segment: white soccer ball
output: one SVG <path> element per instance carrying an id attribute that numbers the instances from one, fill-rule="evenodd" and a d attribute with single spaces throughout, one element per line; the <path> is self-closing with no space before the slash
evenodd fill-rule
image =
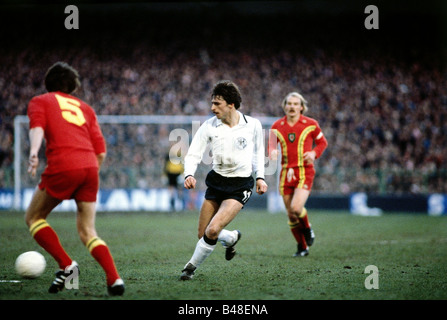
<path id="1" fill-rule="evenodd" d="M 18 256 L 15 262 L 15 269 L 18 274 L 23 277 L 33 279 L 39 277 L 44 271 L 46 267 L 46 261 L 43 255 L 38 252 L 34 251 L 29 251 L 24 253 L 23 253 Z"/>

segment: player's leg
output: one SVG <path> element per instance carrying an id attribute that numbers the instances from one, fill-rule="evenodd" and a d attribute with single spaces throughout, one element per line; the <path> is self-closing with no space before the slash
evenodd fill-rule
<path id="1" fill-rule="evenodd" d="M 296 188 L 294 191 L 292 198 L 290 202 L 289 213 L 288 211 L 289 217 L 289 219 L 292 215 L 295 219 L 301 219 L 306 215 L 305 209 L 304 211 L 304 206 L 310 194 L 310 192 L 309 191 L 304 189 Z"/>
<path id="2" fill-rule="evenodd" d="M 124 292 L 124 284 L 117 271 L 113 258 L 107 245 L 97 234 L 95 225 L 96 211 L 96 198 L 99 187 L 99 181 L 98 168 L 87 168 L 82 170 L 83 174 L 83 182 L 76 190 L 73 195 L 77 205 L 77 228 L 81 241 L 87 248 L 94 259 L 98 262 L 105 272 L 106 276 L 106 281 L 109 294 L 114 295 L 122 295 Z"/>
<path id="3" fill-rule="evenodd" d="M 240 232 L 236 231 L 232 233 L 232 240 L 229 235 L 230 231 L 224 229 L 236 216 L 242 208 L 243 204 L 238 201 L 233 199 L 225 199 L 220 205 L 216 213 L 211 215 L 210 213 L 215 211 L 216 207 L 213 203 L 209 208 L 214 211 L 206 211 L 201 212 L 199 232 L 200 232 L 206 224 L 205 230 L 201 239 L 204 243 L 202 245 L 206 244 L 208 249 L 196 251 L 199 254 L 193 256 L 191 263 L 197 267 L 209 256 L 216 246 L 217 241 L 219 240 L 219 235 L 221 240 L 225 238 L 228 243 L 234 246 L 240 237 Z"/>
<path id="4" fill-rule="evenodd" d="M 240 201 L 233 199 L 228 199 L 223 201 L 218 211 L 208 225 L 205 233 L 208 238 L 216 239 L 216 241 L 220 241 L 226 250 L 225 255 L 226 260 L 231 260 L 235 256 L 236 252 L 234 248 L 237 243 L 241 237 L 241 234 L 239 230 L 235 230 L 231 231 L 224 229 L 236 216 L 240 211 L 244 205 Z"/>
<path id="5" fill-rule="evenodd" d="M 305 205 L 310 194 L 310 190 L 300 189 L 295 189 L 295 190 L 291 205 L 293 213 L 298 217 L 299 223 L 300 228 L 304 234 L 306 241 L 307 245 L 311 246 L 313 243 L 315 237 L 309 221 L 307 208 L 306 210 Z"/>
<path id="6" fill-rule="evenodd" d="M 117 271 L 113 258 L 107 245 L 97 234 L 95 226 L 96 208 L 96 203 L 94 202 L 77 201 L 77 228 L 81 240 L 95 260 L 99 263 L 105 272 L 106 276 L 106 281 L 109 293 L 113 295 L 122 295 L 124 291 L 124 284 Z"/>
<path id="7" fill-rule="evenodd" d="M 170 210 L 175 211 L 175 198 L 174 187 L 171 185 L 169 185 L 168 188 L 169 196 Z"/>
<path id="8" fill-rule="evenodd" d="M 241 233 L 237 230 L 229 231 L 231 230 L 222 229 L 218 236 L 218 241 L 220 241 L 223 247 L 227 249 L 228 248 L 234 246 L 240 238 L 241 237 Z"/>
<path id="9" fill-rule="evenodd" d="M 295 173 L 292 178 L 289 175 L 290 169 L 284 168 L 280 173 L 280 178 L 279 191 L 283 199 L 284 204 L 287 212 L 288 218 L 288 224 L 292 234 L 297 244 L 298 249 L 294 256 L 298 256 L 301 252 L 304 254 L 307 252 L 305 251 L 306 245 L 304 235 L 301 230 L 299 221 L 296 210 L 292 206 L 292 202 L 294 194 L 296 187 L 300 180 L 296 179 Z"/>
<path id="10" fill-rule="evenodd" d="M 50 254 L 56 261 L 60 269 L 63 270 L 72 264 L 72 260 L 61 245 L 58 235 L 46 220 L 49 213 L 62 201 L 49 195 L 46 191 L 39 188 L 36 188 L 29 206 L 28 207 L 25 214 L 25 221 L 32 236 L 38 244 Z"/>
<path id="11" fill-rule="evenodd" d="M 210 200 L 205 199 L 202 205 L 199 216 L 198 229 L 198 239 L 202 238 L 204 234 L 207 227 L 212 219 L 219 209 L 219 205 L 216 201 Z"/>
<path id="12" fill-rule="evenodd" d="M 300 217 L 302 213 L 304 206 L 305 202 L 307 199 L 309 192 L 303 189 L 294 189 L 293 193 L 287 192 L 283 195 L 283 199 L 285 206 L 287 210 L 288 218 L 288 223 L 291 231 L 297 243 L 298 250 L 293 256 L 306 256 L 308 253 L 308 248 L 306 240 L 302 221 Z"/>
<path id="13" fill-rule="evenodd" d="M 220 241 L 226 250 L 226 259 L 230 260 L 234 257 L 235 253 L 234 247 L 241 237 L 241 233 L 237 230 L 231 231 L 224 229 L 234 218 L 237 214 L 249 200 L 254 186 L 254 180 L 251 176 L 247 178 L 235 177 L 237 178 L 226 178 L 212 171 L 207 175 L 206 183 L 209 187 L 204 198 L 214 200 L 218 198 L 221 204 L 216 215 L 201 225 L 202 229 L 207 238 L 216 241 Z M 223 213 L 221 218 L 221 213 Z"/>
<path id="14" fill-rule="evenodd" d="M 315 235 L 308 218 L 308 212 L 306 208 L 304 207 L 300 216 L 299 217 L 300 223 L 300 227 L 303 231 L 308 246 L 312 246 L 314 242 L 315 238 Z"/>
<path id="15" fill-rule="evenodd" d="M 287 211 L 288 217 L 288 224 L 290 228 L 292 234 L 297 244 L 298 249 L 294 256 L 296 256 L 302 252 L 305 254 L 305 251 L 307 247 L 306 244 L 305 240 L 304 235 L 300 227 L 299 221 L 298 219 L 291 209 L 291 201 L 292 203 L 293 194 L 287 194 L 283 195 L 283 200 Z"/>
<path id="16" fill-rule="evenodd" d="M 299 222 L 303 224 L 304 227 L 309 228 L 309 222 L 307 216 L 307 211 L 304 206 L 310 194 L 310 191 L 304 189 L 296 188 L 294 191 L 292 199 L 291 199 L 288 213 L 290 218 L 295 220 L 299 220 Z"/>
<path id="17" fill-rule="evenodd" d="M 221 204 L 217 212 L 211 220 L 208 225 L 205 231 L 205 235 L 210 239 L 217 241 L 220 233 L 236 216 L 243 207 L 242 203 L 234 199 L 225 199 Z"/>
<path id="18" fill-rule="evenodd" d="M 185 266 L 182 271 L 181 280 L 189 280 L 193 278 L 194 272 L 199 265 L 212 253 L 216 245 L 216 242 L 207 238 L 205 235 L 205 231 L 207 226 L 210 222 L 213 217 L 219 209 L 219 205 L 215 200 L 209 200 L 205 199 L 203 203 L 200 211 L 198 227 L 198 237 L 199 239 L 197 243 L 193 254 L 191 258 Z"/>
<path id="19" fill-rule="evenodd" d="M 178 180 L 177 182 L 179 175 L 177 174 L 173 174 L 167 173 L 168 179 L 168 186 L 169 196 L 170 208 L 172 211 L 176 211 L 176 201 L 179 197 L 178 196 Z"/>
<path id="20" fill-rule="evenodd" d="M 220 234 L 224 227 L 230 223 L 241 209 L 242 205 L 239 201 L 232 199 L 227 199 L 222 202 L 219 207 L 216 202 L 211 200 L 205 200 L 200 212 L 199 223 L 199 241 L 197 242 L 195 250 L 190 260 L 185 266 L 182 274 L 180 278 L 182 280 L 190 280 L 193 276 L 196 269 L 215 249 L 219 234 Z"/>

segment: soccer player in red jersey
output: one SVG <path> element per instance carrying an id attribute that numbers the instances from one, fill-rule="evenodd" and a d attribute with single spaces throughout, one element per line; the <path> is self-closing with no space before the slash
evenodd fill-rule
<path id="1" fill-rule="evenodd" d="M 124 292 L 124 283 L 118 273 L 112 256 L 106 243 L 98 237 L 95 226 L 96 206 L 96 198 L 99 187 L 99 169 L 106 156 L 106 145 L 94 111 L 88 104 L 70 94 L 80 88 L 79 73 L 66 63 L 58 62 L 49 68 L 45 76 L 45 85 L 48 93 L 33 97 L 28 106 L 30 148 L 28 172 L 34 177 L 39 163 L 38 153 L 45 138 L 47 165 L 25 214 L 25 220 L 34 239 L 42 247 L 56 260 L 60 269 L 49 289 L 49 293 L 57 293 L 65 287 L 65 279 L 69 276 L 73 277 L 79 274 L 78 264 L 67 254 L 54 230 L 46 220 L 51 211 L 65 199 L 75 199 L 77 207 L 77 228 L 81 240 L 94 258 L 105 271 L 108 294 L 121 296 Z"/>
<path id="2" fill-rule="evenodd" d="M 315 237 L 314 233 L 309 222 L 307 211 L 305 204 L 310 194 L 315 173 L 314 164 L 315 160 L 321 156 L 328 144 L 317 121 L 304 115 L 308 108 L 307 102 L 302 95 L 296 92 L 291 92 L 285 98 L 281 104 L 286 115 L 274 123 L 271 128 L 269 138 L 269 155 L 271 159 L 276 160 L 279 152 L 277 146 L 279 141 L 281 148 L 281 168 L 279 184 L 279 191 L 283 199 L 287 212 L 291 231 L 297 243 L 298 251 L 293 255 L 299 257 L 309 255 L 308 247 L 313 244 Z"/>

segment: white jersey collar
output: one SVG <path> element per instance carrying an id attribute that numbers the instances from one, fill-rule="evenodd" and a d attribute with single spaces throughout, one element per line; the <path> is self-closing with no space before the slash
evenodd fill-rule
<path id="1" fill-rule="evenodd" d="M 244 125 L 248 123 L 248 122 L 244 114 L 243 114 L 239 111 L 236 112 L 239 114 L 239 121 L 238 125 Z M 216 120 L 215 123 L 215 127 L 217 127 L 221 125 L 223 125 L 222 121 L 216 117 L 215 116 Z"/>

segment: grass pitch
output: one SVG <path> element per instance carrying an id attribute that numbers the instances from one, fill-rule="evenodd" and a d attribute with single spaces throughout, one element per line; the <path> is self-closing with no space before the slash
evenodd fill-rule
<path id="1" fill-rule="evenodd" d="M 292 257 L 296 247 L 284 213 L 272 214 L 262 211 L 243 210 L 227 228 L 241 230 L 243 236 L 237 246 L 237 255 L 230 263 L 224 259 L 224 250 L 219 243 L 210 257 L 201 265 L 192 281 L 178 281 L 181 271 L 192 254 L 196 244 L 197 212 L 167 213 L 98 213 L 96 226 L 99 234 L 109 245 L 119 271 L 126 284 L 126 291 L 123 297 L 108 297 L 106 293 L 104 273 L 79 240 L 76 230 L 74 213 L 52 213 L 47 220 L 59 235 L 61 241 L 67 251 L 80 265 L 79 289 L 66 290 L 51 296 L 47 291 L 57 267 L 53 259 L 35 243 L 28 232 L 23 219 L 23 212 L 0 212 L 0 299 L 17 300 L 94 300 L 111 299 L 134 300 L 405 300 L 440 300 L 447 298 L 447 217 L 432 217 L 425 215 L 403 214 L 386 214 L 380 217 L 358 217 L 345 212 L 309 210 L 309 217 L 316 234 L 316 241 L 310 249 L 310 255 L 303 258 Z M 47 269 L 40 278 L 32 280 L 22 279 L 14 272 L 14 261 L 19 254 L 31 250 L 41 251 L 47 261 Z M 366 289 L 365 281 L 370 274 L 364 271 L 369 264 L 378 268 L 378 289 Z"/>

